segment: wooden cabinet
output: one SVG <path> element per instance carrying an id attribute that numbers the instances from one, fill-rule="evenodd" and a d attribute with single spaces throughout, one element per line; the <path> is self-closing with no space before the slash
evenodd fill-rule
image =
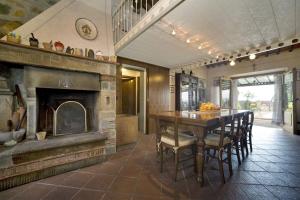
<path id="1" fill-rule="evenodd" d="M 188 75 L 189 74 L 176 73 L 175 76 L 175 103 L 176 109 L 177 111 L 190 110 L 197 110 L 199 109 L 199 105 L 200 103 L 205 101 L 205 89 L 204 82 L 198 78 L 194 76 Z"/>
<path id="2" fill-rule="evenodd" d="M 138 137 L 138 116 L 134 115 L 131 115 L 121 114 L 116 116 L 116 138 L 117 146 L 133 143 L 137 141 Z"/>

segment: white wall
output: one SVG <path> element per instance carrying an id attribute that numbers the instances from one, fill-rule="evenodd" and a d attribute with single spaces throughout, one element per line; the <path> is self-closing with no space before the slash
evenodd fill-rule
<path id="1" fill-rule="evenodd" d="M 76 48 L 88 48 L 96 51 L 98 50 L 102 51 L 104 55 L 114 55 L 114 48 L 112 34 L 111 9 L 111 0 L 62 0 L 56 4 L 17 29 L 15 31 L 16 33 L 22 35 L 22 44 L 28 44 L 28 38 L 31 37 L 29 33 L 33 32 L 36 38 L 38 38 L 42 48 L 42 42 L 57 41 L 61 41 L 66 47 L 69 46 Z M 96 26 L 98 30 L 98 35 L 96 39 L 91 41 L 83 39 L 78 34 L 75 28 L 75 23 L 78 18 L 86 18 L 92 21 Z"/>

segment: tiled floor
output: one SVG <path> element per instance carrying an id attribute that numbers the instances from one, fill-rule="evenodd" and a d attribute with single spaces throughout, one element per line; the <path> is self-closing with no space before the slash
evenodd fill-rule
<path id="1" fill-rule="evenodd" d="M 300 137 L 287 134 L 278 129 L 258 127 L 257 125 L 254 129 L 254 151 L 245 159 L 240 167 L 237 166 L 237 160 L 233 161 L 234 167 L 234 175 L 229 178 L 227 168 L 225 169 L 226 173 L 227 181 L 225 185 L 220 184 L 220 179 L 216 163 L 210 161 L 205 172 L 205 186 L 201 189 L 194 178 L 193 169 L 189 168 L 182 170 L 179 176 L 179 181 L 173 183 L 173 176 L 174 168 L 172 156 L 167 159 L 164 172 L 160 174 L 155 152 L 154 135 L 143 136 L 136 145 L 121 151 L 109 158 L 107 162 L 49 178 L 4 191 L 0 193 L 0 199 L 22 199 L 27 200 L 46 199 L 61 200 L 59 199 L 110 200 L 152 200 L 163 199 L 167 200 L 174 199 L 245 199 L 300 199 Z"/>

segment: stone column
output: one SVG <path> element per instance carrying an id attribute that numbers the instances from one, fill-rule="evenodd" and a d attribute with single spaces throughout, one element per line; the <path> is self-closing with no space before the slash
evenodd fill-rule
<path id="1" fill-rule="evenodd" d="M 36 88 L 28 88 L 27 91 L 28 92 L 26 100 L 27 104 L 27 125 L 26 138 L 29 139 L 34 139 L 35 137 L 36 132 L 37 128 L 37 107 L 36 92 Z"/>
<path id="2" fill-rule="evenodd" d="M 8 130 L 7 121 L 11 119 L 12 115 L 13 95 L 12 97 L 13 93 L 8 89 L 7 81 L 6 78 L 2 77 L 0 77 L 0 130 L 2 131 L 6 131 Z"/>
<path id="3" fill-rule="evenodd" d="M 108 139 L 106 142 L 105 152 L 107 156 L 108 155 L 116 152 L 116 129 L 115 125 L 116 113 L 116 83 L 115 78 L 111 78 L 111 79 L 103 77 L 101 77 L 101 88 L 99 101 L 99 130 L 107 135 Z M 115 76 L 116 72 L 116 66 L 114 65 L 109 65 L 105 66 L 110 68 L 104 70 L 109 73 L 109 75 Z"/>

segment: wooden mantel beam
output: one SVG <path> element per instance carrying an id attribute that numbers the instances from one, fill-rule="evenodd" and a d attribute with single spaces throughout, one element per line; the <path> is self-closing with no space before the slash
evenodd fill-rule
<path id="1" fill-rule="evenodd" d="M 96 73 L 106 76 L 115 77 L 115 70 L 112 70 L 111 66 L 114 65 L 114 66 L 118 63 L 111 62 L 101 61 L 85 57 L 71 55 L 54 51 L 37 48 L 19 44 L 2 41 L 0 39 L 0 61 L 20 64 L 40 67 L 49 68 L 60 69 L 64 70 L 75 71 L 91 73 Z"/>

